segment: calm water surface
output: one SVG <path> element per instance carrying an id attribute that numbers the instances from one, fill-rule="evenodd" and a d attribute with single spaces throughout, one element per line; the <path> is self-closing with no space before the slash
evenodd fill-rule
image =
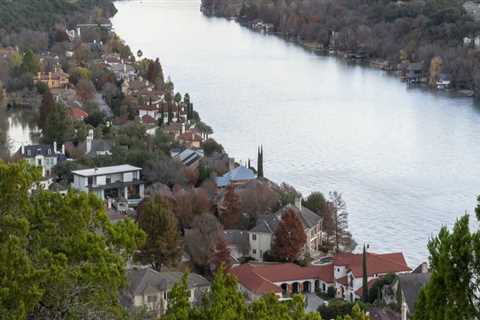
<path id="1" fill-rule="evenodd" d="M 190 93 L 197 109 L 205 121 L 214 128 L 216 137 L 231 155 L 241 160 L 255 159 L 257 146 L 263 143 L 266 175 L 275 181 L 287 181 L 306 195 L 313 190 L 327 191 L 336 190 L 342 192 L 350 211 L 350 228 L 357 242 L 368 242 L 373 250 L 384 251 L 403 250 L 412 265 L 427 259 L 426 241 L 444 225 L 450 225 L 466 210 L 472 213 L 476 196 L 480 191 L 480 114 L 471 99 L 450 98 L 416 90 L 408 90 L 402 82 L 379 71 L 356 66 L 349 66 L 331 57 L 320 57 L 273 36 L 258 34 L 241 27 L 233 21 L 205 17 L 199 12 L 200 1 L 188 0 L 116 2 L 119 11 L 113 20 L 115 31 L 136 51 L 141 48 L 147 57 L 160 57 L 165 73 L 171 77 L 178 91 Z"/>

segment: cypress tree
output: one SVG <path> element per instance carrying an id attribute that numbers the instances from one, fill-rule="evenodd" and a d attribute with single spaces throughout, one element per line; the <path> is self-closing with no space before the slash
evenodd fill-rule
<path id="1" fill-rule="evenodd" d="M 363 257 L 362 261 L 363 267 L 363 284 L 362 282 L 363 296 L 362 298 L 365 303 L 369 302 L 368 301 L 368 280 L 367 261 L 367 256 L 366 247 L 364 243 L 363 252 Z"/>
<path id="2" fill-rule="evenodd" d="M 263 166 L 263 146 L 262 146 L 258 149 L 257 166 L 257 174 L 259 178 L 263 178 L 264 177 Z"/>

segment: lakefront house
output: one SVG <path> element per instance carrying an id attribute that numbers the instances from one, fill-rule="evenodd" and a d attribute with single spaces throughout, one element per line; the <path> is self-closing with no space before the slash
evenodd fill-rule
<path id="1" fill-rule="evenodd" d="M 72 171 L 74 180 L 72 187 L 80 191 L 90 192 L 96 194 L 101 200 L 108 201 L 114 200 L 118 201 L 127 202 L 129 206 L 136 206 L 144 197 L 144 183 L 141 179 L 141 168 L 125 164 L 122 165 L 94 168 Z"/>
<path id="2" fill-rule="evenodd" d="M 290 299 L 293 294 L 302 293 L 313 293 L 317 291 L 325 293 L 332 292 L 338 298 L 353 302 L 362 298 L 363 273 L 362 254 L 345 253 L 328 258 L 327 262 L 316 265 L 302 267 L 292 263 L 260 264 L 248 263 L 233 267 L 229 271 L 238 281 L 239 289 L 244 293 L 248 300 L 253 301 L 266 294 L 273 294 L 284 300 Z M 391 253 L 385 254 L 367 253 L 367 270 L 369 287 L 378 279 L 387 274 L 392 273 L 398 274 L 407 273 L 411 271 L 406 262 L 402 253 Z"/>
<path id="3" fill-rule="evenodd" d="M 52 144 L 45 144 L 21 146 L 14 157 L 25 160 L 31 165 L 41 168 L 42 172 L 42 177 L 45 178 L 50 177 L 52 174 L 53 167 L 65 161 L 66 160 L 65 151 L 63 146 L 59 150 L 57 143 L 55 142 Z"/>
<path id="4" fill-rule="evenodd" d="M 259 261 L 262 261 L 265 253 L 271 251 L 274 233 L 284 214 L 289 210 L 293 210 L 303 225 L 306 238 L 306 242 L 303 253 L 314 257 L 319 255 L 324 233 L 322 230 L 322 218 L 318 215 L 301 204 L 301 199 L 297 199 L 294 205 L 289 204 L 272 214 L 263 215 L 259 217 L 256 224 L 249 232 L 250 256 Z"/>

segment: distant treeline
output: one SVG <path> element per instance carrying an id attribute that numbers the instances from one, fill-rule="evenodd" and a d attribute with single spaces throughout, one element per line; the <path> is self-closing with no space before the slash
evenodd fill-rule
<path id="1" fill-rule="evenodd" d="M 84 11 L 92 9 L 96 7 L 101 8 L 108 11 L 110 17 L 114 12 L 114 8 L 111 0 L 0 0 L 0 28 L 9 31 L 19 31 L 23 29 L 38 30 L 43 31 L 49 29 L 56 23 L 62 22 L 67 23 Z"/>
<path id="2" fill-rule="evenodd" d="M 274 25 L 274 31 L 286 36 L 305 42 L 313 42 L 321 46 L 347 52 L 361 52 L 371 59 L 385 59 L 393 65 L 406 61 L 415 62 L 424 62 L 424 72 L 428 75 L 432 58 L 436 56 L 440 57 L 442 62 L 442 72 L 448 73 L 455 88 L 478 90 L 480 86 L 480 52 L 473 48 L 473 44 L 464 44 L 464 38 L 475 39 L 480 33 L 480 24 L 464 9 L 462 0 L 417 0 L 403 1 L 381 0 L 202 0 L 203 10 L 208 14 L 227 17 L 235 16 L 242 22 L 249 22 L 258 19 Z"/>

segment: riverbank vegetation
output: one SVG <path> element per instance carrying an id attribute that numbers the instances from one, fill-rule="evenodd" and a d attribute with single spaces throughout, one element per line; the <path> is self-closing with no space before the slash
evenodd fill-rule
<path id="1" fill-rule="evenodd" d="M 202 0 L 203 10 L 208 14 L 226 17 L 236 17 L 240 23 L 251 25 L 257 21 L 273 25 L 273 31 L 287 38 L 297 40 L 311 47 L 336 51 L 377 62 L 385 68 L 408 73 L 409 64 L 417 63 L 428 84 L 434 87 L 442 75 L 448 75 L 451 88 L 474 90 L 477 96 L 480 92 L 480 56 L 478 48 L 480 44 L 480 26 L 475 8 L 479 5 L 461 0 L 447 1 L 441 0 L 413 1 L 325 0 L 302 1 L 298 0 Z"/>

